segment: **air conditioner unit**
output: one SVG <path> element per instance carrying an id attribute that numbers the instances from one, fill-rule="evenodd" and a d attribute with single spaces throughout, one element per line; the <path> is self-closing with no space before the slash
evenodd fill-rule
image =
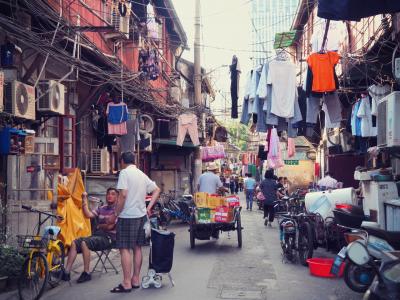
<path id="1" fill-rule="evenodd" d="M 91 169 L 91 173 L 98 174 L 106 174 L 110 173 L 110 156 L 108 151 L 106 147 L 102 149 L 92 149 L 91 152 L 91 159 L 90 163 Z"/>
<path id="2" fill-rule="evenodd" d="M 54 80 L 50 80 L 39 84 L 38 93 L 37 111 L 42 112 L 64 115 L 65 113 L 65 86 L 62 84 Z"/>
<path id="3" fill-rule="evenodd" d="M 377 138 L 379 147 L 391 147 L 400 146 L 400 122 L 396 121 L 396 119 L 400 114 L 400 92 L 393 92 L 379 101 L 378 106 L 377 124 L 378 134 Z"/>
<path id="4" fill-rule="evenodd" d="M 22 83 L 18 81 L 14 80 L 5 84 L 5 102 L 4 100 L 5 112 L 6 112 L 18 117 L 26 119 L 35 120 L 35 87 Z"/>
<path id="5" fill-rule="evenodd" d="M 127 9 L 127 13 L 125 16 L 121 16 L 117 6 L 113 6 L 111 16 L 111 22 L 113 26 L 116 30 L 120 32 L 121 36 L 124 38 L 129 39 L 130 19 L 130 7 Z M 129 5 L 130 6 L 130 3 L 126 3 L 125 5 Z"/>

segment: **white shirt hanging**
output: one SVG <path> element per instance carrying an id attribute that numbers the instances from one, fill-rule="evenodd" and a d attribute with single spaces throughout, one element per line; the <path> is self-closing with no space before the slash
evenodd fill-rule
<path id="1" fill-rule="evenodd" d="M 267 79 L 267 84 L 272 84 L 272 94 L 271 113 L 280 117 L 287 118 L 292 118 L 294 115 L 294 106 L 295 100 L 297 96 L 296 77 L 296 66 L 289 61 L 279 61 L 275 60 L 269 63 L 269 69 Z"/>
<path id="2" fill-rule="evenodd" d="M 370 102 L 368 97 L 365 97 L 361 99 L 361 103 L 357 113 L 357 117 L 362 119 L 361 120 L 361 136 L 363 137 L 367 137 L 376 136 L 377 132 L 376 127 L 372 127 L 372 118 L 371 107 Z"/>

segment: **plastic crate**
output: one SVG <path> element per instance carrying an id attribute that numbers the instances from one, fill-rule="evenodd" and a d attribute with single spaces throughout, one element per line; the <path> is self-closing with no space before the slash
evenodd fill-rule
<path id="1" fill-rule="evenodd" d="M 203 207 L 204 208 L 197 208 L 197 222 L 200 223 L 211 223 L 211 210 L 212 209 Z"/>
<path id="2" fill-rule="evenodd" d="M 197 207 L 207 207 L 207 200 L 208 194 L 204 192 L 199 192 L 195 194 L 195 203 Z"/>
<path id="3" fill-rule="evenodd" d="M 231 208 L 227 206 L 220 206 L 216 208 L 215 213 L 215 222 L 220 223 L 229 223 L 233 221 L 233 208 Z"/>
<path id="4" fill-rule="evenodd" d="M 208 194 L 207 201 L 207 207 L 214 209 L 220 206 L 224 206 L 225 204 L 225 198 L 221 196 L 213 194 L 209 195 Z"/>
<path id="5" fill-rule="evenodd" d="M 225 197 L 225 201 L 227 206 L 231 207 L 235 207 L 240 206 L 240 201 L 238 196 L 234 195 L 230 195 L 230 196 Z"/>

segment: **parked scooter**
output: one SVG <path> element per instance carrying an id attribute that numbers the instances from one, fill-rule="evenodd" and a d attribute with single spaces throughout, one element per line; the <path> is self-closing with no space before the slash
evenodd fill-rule
<path id="1" fill-rule="evenodd" d="M 349 245 L 341 249 L 336 258 L 334 265 L 338 265 L 345 260 L 348 255 L 349 247 L 351 247 L 352 243 L 356 241 L 364 245 L 367 249 L 372 262 L 378 266 L 381 264 L 382 258 L 385 251 L 393 251 L 395 250 L 389 242 L 381 237 L 376 236 L 371 232 L 376 232 L 377 229 L 368 227 L 364 227 L 361 229 L 349 229 L 349 232 L 345 233 L 345 238 Z M 356 264 L 351 260 L 347 260 L 344 272 L 344 281 L 349 288 L 356 292 L 363 293 L 367 291 L 372 282 L 375 275 L 375 271 L 372 267 L 372 264 L 366 264 L 360 265 Z M 334 267 L 332 273 L 335 274 Z"/>
<path id="2" fill-rule="evenodd" d="M 384 252 L 382 256 L 382 262 L 380 268 L 371 257 L 368 249 L 364 243 L 358 240 L 351 243 L 347 248 L 347 255 L 352 263 L 360 267 L 367 266 L 371 268 L 376 276 L 372 284 L 364 295 L 363 300 L 394 300 L 400 299 L 400 262 L 399 253 L 391 252 Z"/>

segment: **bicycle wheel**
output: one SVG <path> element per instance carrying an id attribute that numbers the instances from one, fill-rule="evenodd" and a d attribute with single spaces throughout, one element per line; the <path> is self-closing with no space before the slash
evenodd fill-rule
<path id="1" fill-rule="evenodd" d="M 51 264 L 49 267 L 49 284 L 53 287 L 57 286 L 61 280 L 64 271 L 65 255 L 65 249 L 64 245 L 61 241 L 57 241 L 57 245 L 59 246 L 60 250 L 61 251 L 53 251 L 52 259 Z"/>
<path id="2" fill-rule="evenodd" d="M 298 247 L 298 251 L 299 259 L 300 263 L 305 266 L 308 266 L 307 259 L 312 258 L 313 254 L 314 247 L 313 242 L 313 234 L 311 225 L 307 222 L 303 222 L 299 227 Z"/>
<path id="3" fill-rule="evenodd" d="M 18 288 L 20 299 L 24 300 L 27 299 L 38 300 L 42 295 L 44 291 L 46 284 L 48 280 L 48 266 L 46 258 L 41 252 L 34 252 L 31 259 L 29 258 L 26 260 L 23 266 L 18 283 Z"/>

